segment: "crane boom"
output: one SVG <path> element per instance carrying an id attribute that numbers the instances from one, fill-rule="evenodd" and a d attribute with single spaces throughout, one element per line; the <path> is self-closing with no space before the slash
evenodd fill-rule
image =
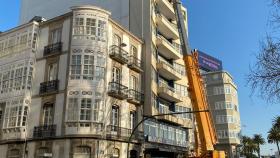
<path id="1" fill-rule="evenodd" d="M 174 0 L 173 4 L 174 10 L 176 14 L 177 22 L 183 54 L 183 59 L 185 63 L 186 70 L 189 83 L 189 89 L 191 97 L 193 109 L 196 110 L 208 110 L 209 108 L 206 96 L 205 88 L 203 82 L 202 78 L 200 74 L 198 62 L 198 52 L 191 52 L 190 50 L 185 24 L 184 17 L 181 10 L 181 4 L 180 0 Z M 212 118 L 209 112 L 199 113 L 195 114 L 197 123 L 199 142 L 200 145 L 197 145 L 196 156 L 202 158 L 224 158 L 225 156 L 224 152 L 220 151 L 215 151 L 213 146 L 217 143 L 217 139 L 215 129 Z"/>

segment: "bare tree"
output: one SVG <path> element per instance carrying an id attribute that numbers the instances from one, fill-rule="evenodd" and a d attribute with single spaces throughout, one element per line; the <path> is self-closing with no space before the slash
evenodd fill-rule
<path id="1" fill-rule="evenodd" d="M 280 101 L 280 40 L 270 35 L 266 35 L 268 36 L 261 42 L 259 54 L 256 55 L 256 63 L 252 66 L 250 66 L 250 72 L 248 76 L 248 82 L 254 93 L 257 89 L 258 91 L 260 96 L 264 98 L 269 102 Z M 272 23 L 273 23 L 280 26 L 280 18 L 279 14 L 280 4 L 280 0 L 272 0 L 272 5 L 276 8 L 272 16 Z"/>

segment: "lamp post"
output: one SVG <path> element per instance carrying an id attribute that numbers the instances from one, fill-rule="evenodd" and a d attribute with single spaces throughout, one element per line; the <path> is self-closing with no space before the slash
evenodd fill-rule
<path id="1" fill-rule="evenodd" d="M 209 112 L 209 110 L 197 110 L 199 111 L 194 111 L 182 112 L 178 112 L 170 113 L 160 114 L 148 116 L 144 116 L 144 117 L 133 129 L 128 140 L 127 151 L 127 158 L 129 158 L 129 153 L 130 149 L 129 151 L 130 144 L 132 137 L 133 136 L 135 132 L 142 123 L 147 120 L 153 118 L 160 116 L 172 115 L 176 115 L 190 113 L 196 113 L 205 112 Z"/>

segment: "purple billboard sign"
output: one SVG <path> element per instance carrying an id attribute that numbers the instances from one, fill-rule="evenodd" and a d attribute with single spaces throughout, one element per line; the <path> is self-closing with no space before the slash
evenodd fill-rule
<path id="1" fill-rule="evenodd" d="M 200 51 L 198 51 L 198 60 L 200 68 L 204 70 L 209 72 L 210 71 L 221 71 L 223 69 L 222 65 L 222 61 L 219 60 Z"/>

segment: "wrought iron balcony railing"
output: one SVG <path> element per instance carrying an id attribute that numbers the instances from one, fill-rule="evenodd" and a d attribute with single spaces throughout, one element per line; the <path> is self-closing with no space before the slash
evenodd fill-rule
<path id="1" fill-rule="evenodd" d="M 51 55 L 56 54 L 62 51 L 62 42 L 57 42 L 59 43 L 51 44 L 49 45 L 44 47 L 44 56 L 48 56 Z"/>
<path id="2" fill-rule="evenodd" d="M 124 64 L 128 63 L 128 52 L 127 52 L 124 50 L 119 46 L 114 45 L 112 46 L 111 47 L 109 54 L 110 57 L 115 60 L 122 64 Z"/>
<path id="3" fill-rule="evenodd" d="M 51 80 L 53 81 L 49 81 L 41 83 L 40 84 L 40 95 L 48 94 L 50 93 L 54 93 L 58 91 L 59 84 L 59 80 Z"/>
<path id="4" fill-rule="evenodd" d="M 125 86 L 117 82 L 109 82 L 108 95 L 114 97 L 115 97 L 119 99 L 125 99 L 128 97 L 127 90 L 128 92 L 128 87 Z"/>
<path id="5" fill-rule="evenodd" d="M 133 70 L 137 72 L 142 72 L 142 64 L 141 60 L 134 56 L 130 56 L 129 58 L 128 67 Z"/>
<path id="6" fill-rule="evenodd" d="M 128 102 L 130 102 L 136 104 L 142 104 L 144 100 L 144 95 L 138 91 L 133 89 L 129 89 L 128 92 L 128 100 L 127 98 Z"/>
<path id="7" fill-rule="evenodd" d="M 55 137 L 56 135 L 56 125 L 42 125 L 44 126 L 40 126 L 34 127 L 33 133 L 33 137 L 36 139 L 49 138 Z"/>
<path id="8" fill-rule="evenodd" d="M 107 128 L 107 130 L 106 134 L 107 138 L 116 139 L 121 139 L 127 141 L 131 134 L 132 130 L 133 129 L 125 128 L 113 125 L 108 125 Z M 135 140 L 142 140 L 144 137 L 144 133 L 140 131 L 137 131 L 133 134 L 132 138 Z"/>

